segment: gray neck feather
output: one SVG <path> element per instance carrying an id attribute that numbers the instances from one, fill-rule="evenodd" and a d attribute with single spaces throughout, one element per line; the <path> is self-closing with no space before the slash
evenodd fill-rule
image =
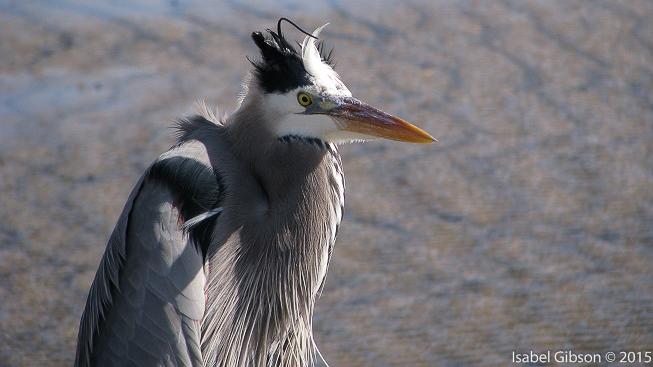
<path id="1" fill-rule="evenodd" d="M 205 365 L 246 366 L 274 365 L 279 366 L 312 365 L 314 357 L 314 344 L 312 336 L 312 314 L 318 289 L 324 278 L 330 251 L 341 215 L 345 190 L 334 183 L 343 181 L 339 157 L 333 145 L 300 139 L 279 139 L 271 134 L 265 124 L 270 121 L 256 121 L 257 116 L 265 116 L 253 108 L 245 109 L 241 108 L 230 119 L 234 123 L 227 125 L 227 135 L 238 158 L 245 163 L 245 169 L 251 176 L 252 185 L 260 190 L 261 202 L 252 204 L 261 210 L 250 207 L 240 207 L 241 213 L 228 217 L 226 209 L 220 218 L 224 225 L 216 229 L 208 252 L 207 287 L 208 297 L 202 333 L 202 348 Z M 234 195 L 247 195 L 251 191 L 227 185 Z M 231 361 L 222 364 L 218 361 Z"/>

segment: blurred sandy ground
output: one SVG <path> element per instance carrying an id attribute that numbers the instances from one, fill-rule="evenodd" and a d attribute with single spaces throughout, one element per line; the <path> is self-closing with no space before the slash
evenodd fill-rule
<path id="1" fill-rule="evenodd" d="M 192 112 L 192 102 L 201 99 L 230 111 L 249 65 L 244 55 L 257 56 L 250 32 L 275 27 L 277 18 L 283 15 L 310 29 L 331 21 L 322 36 L 335 49 L 338 71 L 357 97 L 413 122 L 439 137 L 439 143 L 430 146 L 379 142 L 341 147 L 348 183 L 346 211 L 324 293 L 318 305 L 314 322 L 317 343 L 332 366 L 509 365 L 513 352 L 570 350 L 574 352 L 653 351 L 653 2 L 647 1 L 340 1 L 286 1 L 279 5 L 242 1 L 21 1 L 0 0 L 0 366 L 51 366 L 72 364 L 79 317 L 105 244 L 127 196 L 146 166 L 173 143 L 171 125 L 178 116 Z M 287 33 L 299 40 L 301 35 L 288 27 Z"/>

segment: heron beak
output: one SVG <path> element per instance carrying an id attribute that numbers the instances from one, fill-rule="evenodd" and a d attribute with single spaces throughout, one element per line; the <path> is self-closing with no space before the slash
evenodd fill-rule
<path id="1" fill-rule="evenodd" d="M 345 98 L 343 103 L 327 111 L 326 114 L 335 118 L 342 124 L 340 128 L 342 130 L 398 141 L 417 143 L 430 143 L 437 140 L 421 129 L 399 118 L 395 117 L 353 98 Z"/>

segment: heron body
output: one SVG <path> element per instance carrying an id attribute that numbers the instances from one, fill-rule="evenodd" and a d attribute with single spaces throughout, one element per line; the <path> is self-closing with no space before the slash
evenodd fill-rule
<path id="1" fill-rule="evenodd" d="M 154 161 L 134 188 L 114 229 L 89 294 L 80 325 L 76 359 L 76 366 L 160 365 L 183 366 L 279 366 L 312 365 L 317 358 L 311 323 L 314 304 L 323 285 L 344 206 L 344 176 L 336 143 L 381 137 L 414 142 L 432 142 L 428 133 L 353 98 L 309 35 L 298 53 L 285 39 L 278 25 L 278 31 L 251 35 L 262 53 L 246 81 L 245 91 L 237 109 L 229 116 L 219 119 L 206 112 L 180 121 L 178 143 Z"/>

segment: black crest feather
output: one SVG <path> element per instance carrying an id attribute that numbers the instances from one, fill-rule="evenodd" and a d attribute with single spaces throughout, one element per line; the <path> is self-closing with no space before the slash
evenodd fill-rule
<path id="1" fill-rule="evenodd" d="M 278 23 L 276 32 L 269 29 L 266 30 L 267 36 L 263 32 L 257 31 L 253 32 L 251 37 L 260 50 L 261 55 L 261 59 L 252 61 L 250 60 L 254 67 L 254 74 L 262 90 L 267 93 L 284 93 L 302 86 L 310 84 L 309 74 L 304 67 L 302 60 L 301 54 L 289 43 L 281 32 L 281 22 L 285 20 L 294 26 L 309 37 L 315 37 L 301 29 L 297 25 L 285 18 L 281 18 Z M 322 60 L 331 66 L 334 65 L 331 55 L 331 50 L 328 54 L 324 53 L 324 48 L 321 41 L 318 46 Z"/>
<path id="2" fill-rule="evenodd" d="M 252 32 L 252 38 L 260 50 L 262 59 L 252 62 L 258 83 L 262 90 L 267 93 L 284 93 L 301 86 L 310 84 L 309 76 L 304 68 L 301 57 L 293 47 L 281 36 L 270 30 L 268 30 L 270 37 L 265 37 L 261 32 Z"/>

